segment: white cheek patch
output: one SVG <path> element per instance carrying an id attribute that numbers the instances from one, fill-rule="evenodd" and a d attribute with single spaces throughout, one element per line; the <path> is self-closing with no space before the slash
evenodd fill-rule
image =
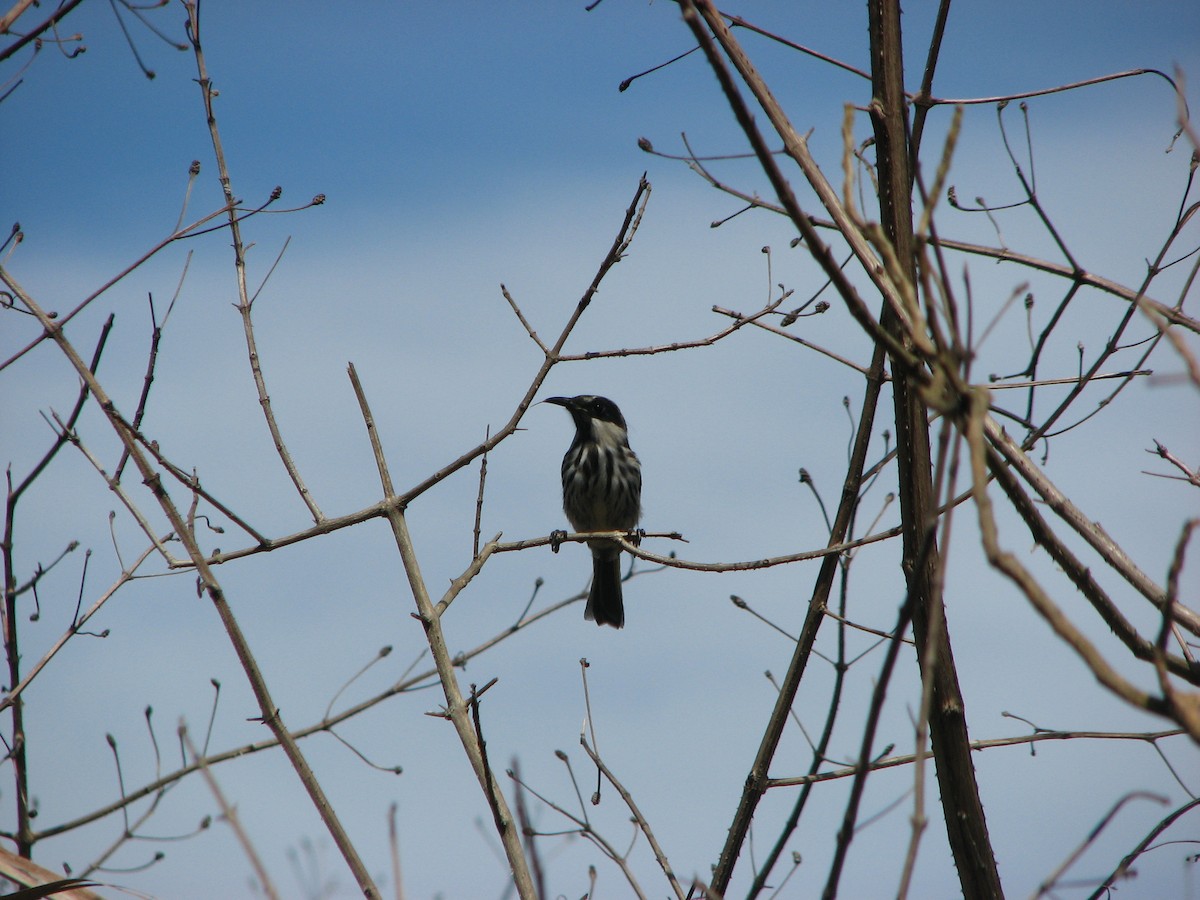
<path id="1" fill-rule="evenodd" d="M 594 436 L 599 445 L 613 447 L 626 445 L 627 441 L 626 431 L 617 424 L 592 419 L 592 427 Z"/>

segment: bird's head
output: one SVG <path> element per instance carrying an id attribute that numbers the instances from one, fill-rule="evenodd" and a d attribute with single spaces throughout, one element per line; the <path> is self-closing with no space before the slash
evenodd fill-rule
<path id="1" fill-rule="evenodd" d="M 593 395 L 581 395 L 573 397 L 548 397 L 544 402 L 564 407 L 570 413 L 577 428 L 586 431 L 590 430 L 593 422 L 605 423 L 619 427 L 623 431 L 627 430 L 626 423 L 617 405 L 607 398 Z"/>

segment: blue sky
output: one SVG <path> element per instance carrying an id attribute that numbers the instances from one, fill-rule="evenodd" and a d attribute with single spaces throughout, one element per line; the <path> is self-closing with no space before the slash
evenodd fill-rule
<path id="1" fill-rule="evenodd" d="M 344 369 L 353 360 L 363 378 L 399 485 L 412 485 L 506 420 L 541 359 L 498 292 L 503 281 L 542 336 L 555 335 L 593 275 L 644 170 L 655 189 L 633 252 L 610 275 L 567 349 L 581 351 L 698 339 L 726 324 L 710 307 L 755 310 L 779 281 L 806 297 L 822 280 L 782 222 L 761 213 L 709 228 L 739 207 L 678 164 L 643 154 L 639 136 L 665 151 L 742 152 L 745 145 L 698 54 L 618 91 L 620 81 L 686 50 L 691 39 L 672 5 L 606 1 L 589 14 L 578 4 L 218 4 L 204 6 L 205 49 L 236 195 L 255 206 L 280 184 L 288 207 L 325 193 L 323 207 L 248 221 L 250 284 L 259 285 L 288 237 L 288 250 L 254 310 L 271 397 L 289 445 L 326 514 L 350 513 L 378 499 L 378 482 Z M 563 748 L 585 772 L 576 744 L 583 711 L 577 660 L 586 656 L 601 751 L 638 798 L 680 876 L 709 874 L 774 696 L 762 670 L 784 671 L 789 643 L 728 603 L 732 592 L 795 632 L 816 567 L 810 564 L 746 575 L 646 574 L 627 585 L 628 626 L 621 634 L 584 624 L 578 604 L 496 648 L 463 673 L 464 684 L 500 678 L 483 709 L 496 767 L 519 755 L 525 777 L 543 793 L 569 805 L 575 796 L 552 752 Z M 203 164 L 188 215 L 208 213 L 220 197 L 191 54 L 173 51 L 130 24 L 155 80 L 143 78 L 106 4 L 83 3 L 65 30 L 86 35 L 87 53 L 69 61 L 47 46 L 0 109 L 0 228 L 19 219 L 27 239 L 4 265 L 49 308 L 68 309 L 174 227 L 192 159 Z M 706 561 L 758 558 L 821 545 L 821 514 L 795 477 L 806 466 L 834 505 L 860 384 L 854 375 L 770 335 L 747 332 L 705 351 L 567 364 L 551 374 L 543 395 L 600 392 L 620 402 L 645 469 L 645 527 L 686 533 L 679 555 Z M 223 750 L 264 736 L 217 618 L 186 575 L 135 582 L 97 618 L 109 639 L 74 639 L 28 694 L 41 822 L 57 822 L 111 799 L 116 790 L 105 732 L 118 737 L 128 785 L 153 776 L 142 710 L 152 704 L 166 746 L 180 717 L 202 729 L 215 677 L 224 685 L 212 745 Z M 101 373 L 123 410 L 134 404 L 146 364 L 148 291 L 162 310 L 195 251 L 164 341 L 146 425 L 168 454 L 275 536 L 305 528 L 307 515 L 275 459 L 248 375 L 227 237 L 218 233 L 169 248 L 78 317 L 69 335 L 88 351 L 106 315 L 118 315 Z M 378 522 L 218 571 L 290 725 L 318 720 L 335 692 L 386 643 L 396 650 L 348 692 L 356 700 L 395 681 L 423 646 L 388 530 Z M 1169 153 L 1174 99 L 1160 79 L 1139 78 L 1030 102 L 1040 195 L 1088 268 L 1135 282 L 1169 227 L 1186 175 L 1187 147 Z M 504 873 L 475 822 L 488 816 L 449 726 L 425 715 L 440 699 L 427 690 L 391 700 L 344 731 L 376 763 L 405 766 L 399 778 L 372 771 L 327 735 L 303 744 L 358 846 L 387 883 L 386 809 L 396 801 L 409 897 L 499 896 Z M 1200 10 L 1194 3 L 975 3 L 954 5 L 934 93 L 962 97 L 1026 90 L 1141 66 L 1200 75 Z M 1005 710 L 1052 728 L 1145 730 L 1159 725 L 1110 701 L 1009 587 L 988 574 L 961 515 L 948 601 L 972 730 L 980 738 L 1022 733 Z M 1184 796 L 1149 746 L 1063 744 L 982 752 L 976 760 L 1002 873 L 1012 896 L 1031 893 L 1125 790 Z M 1161 581 L 1179 521 L 1196 507 L 1179 484 L 1139 474 L 1160 467 L 1144 451 L 1157 438 L 1187 458 L 1200 438 L 1195 393 L 1168 378 L 1130 388 L 1109 413 L 1054 443 L 1047 470 Z M 95 596 L 120 572 L 107 521 L 117 503 L 79 454 L 64 453 L 23 507 L 18 560 L 29 570 L 74 538 L 94 549 L 85 595 Z M 556 469 L 571 432 L 563 411 L 541 405 L 490 459 L 484 535 L 535 537 L 561 526 Z M 325 871 L 348 897 L 353 885 L 280 757 L 261 754 L 216 770 L 284 893 L 297 896 L 287 850 L 315 840 Z M 570 547 L 497 558 L 446 623 L 454 649 L 472 647 L 512 622 L 540 576 L 539 604 L 578 592 L 587 577 L 586 553 Z M 866 82 L 745 34 L 745 45 L 837 184 L 842 104 L 867 102 Z M 116 862 L 134 867 L 162 848 L 167 858 L 142 874 L 110 877 L 162 897 L 247 896 L 248 866 L 220 823 L 190 842 L 126 846 Z M 77 383 L 58 352 L 45 345 L 0 376 L 0 447 L 15 473 L 25 472 L 51 437 L 38 412 L 70 407 Z M 440 586 L 468 562 L 477 481 L 473 470 L 456 476 L 409 511 L 428 581 Z M 760 3 L 729 11 L 859 66 L 866 62 L 863 6 Z M 962 197 L 1018 198 L 990 107 L 971 107 L 951 179 Z M 896 883 L 910 799 L 857 839 L 844 896 Z M 899 601 L 895 547 L 863 550 L 852 576 L 852 614 L 875 627 L 890 628 Z M 821 884 L 845 786 L 825 789 L 792 843 L 806 861 L 782 896 L 807 896 Z M 1120 305 L 1090 295 L 1077 302 L 1042 374 L 1074 375 L 1076 343 L 1097 346 Z M 25 626 L 28 661 L 57 638 L 75 605 L 81 564 L 71 557 L 42 588 L 43 619 Z M 555 891 L 582 895 L 588 863 L 600 865 L 603 896 L 625 896 L 614 869 L 580 841 L 547 840 Z M 1135 802 L 1081 862 L 1078 877 L 1101 876 L 1164 812 Z M 213 804 L 198 780 L 170 792 L 146 830 L 158 835 L 186 833 Z M 42 864 L 83 866 L 119 832 L 114 818 L 38 848 Z M 913 896 L 954 897 L 955 878 L 935 819 L 925 839 Z M 1185 851 L 1151 854 L 1121 896 L 1178 896 Z M 981 321 L 992 317 L 1026 272 L 969 260 Z M 837 302 L 827 315 L 805 321 L 805 338 L 859 358 L 867 344 Z M 1024 319 L 1010 311 L 981 350 L 978 372 L 1002 371 L 1023 353 Z M 904 750 L 917 683 L 910 664 L 899 669 L 882 732 Z M 837 758 L 851 756 L 880 650 L 856 667 Z M 1090 615 L 1011 521 L 1004 537 L 1081 621 Z M 1026 209 L 1000 217 L 1009 246 L 1049 255 L 1048 241 Z M 911 772 L 895 769 L 870 780 L 865 814 L 881 811 L 911 788 Z M 934 3 L 907 9 L 909 84 L 916 84 Z M 807 728 L 819 727 L 830 672 L 816 668 L 796 707 Z M 627 840 L 627 817 L 613 793 L 590 815 L 617 845 Z M 994 243 L 987 220 L 944 210 L 942 233 Z M 755 826 L 759 859 L 792 799 L 770 795 Z M 93 408 L 80 424 L 84 437 L 111 466 L 118 452 Z M 806 744 L 790 730 L 773 775 L 807 766 Z M 113 526 L 126 561 L 143 547 L 136 526 L 119 510 Z M 752 162 L 721 163 L 727 181 L 766 193 Z M 29 326 L 6 314 L 4 358 L 30 338 Z M 642 847 L 633 862 L 650 894 L 666 891 Z M 1035 278 L 1039 312 L 1052 308 L 1060 286 Z M 168 33 L 181 37 L 182 10 L 149 14 Z M 863 506 L 868 522 L 894 486 L 882 481 Z M 1143 629 L 1154 625 L 1134 596 L 1117 594 Z M 945 110 L 931 116 L 927 154 L 945 134 Z M 1179 741 L 1165 749 L 1185 772 L 1196 760 Z M 538 826 L 554 832 L 567 824 L 541 808 Z M 1164 351 L 1154 367 L 1169 376 L 1180 366 Z M 230 528 L 212 546 L 244 543 Z"/>

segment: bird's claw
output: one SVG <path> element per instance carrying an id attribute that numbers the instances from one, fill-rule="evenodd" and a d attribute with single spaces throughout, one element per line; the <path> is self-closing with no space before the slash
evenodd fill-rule
<path id="1" fill-rule="evenodd" d="M 549 537 L 549 544 L 553 553 L 558 553 L 561 545 L 565 540 L 567 536 L 567 532 L 561 529 L 552 531 Z"/>
<path id="2" fill-rule="evenodd" d="M 646 533 L 644 529 L 639 528 L 629 533 L 628 540 L 636 547 L 640 547 L 642 540 L 645 536 Z"/>

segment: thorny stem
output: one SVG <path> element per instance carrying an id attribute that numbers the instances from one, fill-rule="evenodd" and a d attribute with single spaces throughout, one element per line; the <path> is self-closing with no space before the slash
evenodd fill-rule
<path id="1" fill-rule="evenodd" d="M 946 621 L 940 577 L 941 557 L 936 538 L 937 500 L 932 481 L 932 459 L 926 405 L 916 373 L 897 360 L 893 389 L 897 435 L 897 472 L 903 531 L 903 563 L 912 609 L 912 624 L 923 678 L 932 680 L 928 722 L 946 832 L 965 898 L 1001 898 L 1003 894 L 971 756 L 965 709 Z M 908 142 L 899 0 L 868 0 L 873 97 L 870 109 L 875 138 L 879 180 L 880 219 L 900 270 L 896 280 L 915 289 L 918 284 L 912 210 L 913 159 Z M 889 306 L 881 315 L 884 327 L 907 345 L 927 338 Z M 939 361 L 938 372 L 953 372 L 954 359 Z"/>
<path id="2" fill-rule="evenodd" d="M 727 889 L 759 801 L 766 789 L 769 769 L 822 622 L 839 559 L 832 555 L 824 558 L 810 601 L 802 630 L 746 783 L 711 881 L 711 894 L 722 897 Z M 854 288 L 848 283 L 836 259 L 818 239 L 766 148 L 731 78 L 700 21 L 701 16 L 739 67 L 739 71 L 752 85 L 764 106 L 774 103 L 709 2 L 699 9 L 688 1 L 684 5 L 685 20 L 704 51 L 759 158 L 788 213 L 836 287 L 866 329 L 871 320 Z M 861 416 L 839 506 L 829 541 L 832 545 L 844 540 L 857 503 L 875 412 L 882 384 L 884 351 L 878 344 L 869 372 Z M 801 142 L 795 142 L 788 148 L 797 158 L 810 159 Z M 831 189 L 823 194 L 840 211 Z M 770 112 L 780 112 L 773 105 Z"/>

